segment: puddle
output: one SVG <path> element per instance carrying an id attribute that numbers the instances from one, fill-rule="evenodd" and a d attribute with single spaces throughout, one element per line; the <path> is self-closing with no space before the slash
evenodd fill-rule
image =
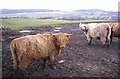
<path id="1" fill-rule="evenodd" d="M 40 32 L 42 33 L 51 34 L 51 32 Z"/>
<path id="2" fill-rule="evenodd" d="M 18 32 L 22 33 L 29 33 L 34 31 L 31 30 L 22 30 Z"/>
<path id="3" fill-rule="evenodd" d="M 22 30 L 18 32 L 22 33 L 28 33 L 36 31 L 34 30 Z M 52 31 L 57 32 L 61 32 L 59 31 L 63 28 L 61 27 L 54 27 L 56 28 Z M 51 32 L 40 32 L 43 33 L 51 34 Z"/>
<path id="4" fill-rule="evenodd" d="M 53 31 L 57 32 L 61 31 L 56 29 Z"/>
<path id="5" fill-rule="evenodd" d="M 61 27 L 56 27 L 56 29 L 60 29 L 59 30 L 63 28 Z"/>
<path id="6" fill-rule="evenodd" d="M 61 27 L 56 27 L 54 30 L 54 32 L 58 32 L 63 28 Z"/>

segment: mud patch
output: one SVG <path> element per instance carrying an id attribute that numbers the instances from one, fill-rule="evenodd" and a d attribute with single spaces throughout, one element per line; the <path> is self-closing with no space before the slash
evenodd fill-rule
<path id="1" fill-rule="evenodd" d="M 86 38 L 83 32 L 79 30 L 78 31 L 79 27 L 78 24 L 74 23 L 75 24 L 66 24 L 62 26 L 64 27 L 60 29 L 60 33 L 61 32 L 72 34 L 72 35 L 69 41 L 68 42 L 67 47 L 63 49 L 61 55 L 57 57 L 56 58 L 55 62 L 56 70 L 53 70 L 49 68 L 49 63 L 47 60 L 47 66 L 45 70 L 42 70 L 42 61 L 32 61 L 26 69 L 22 72 L 24 74 L 20 74 L 13 71 L 11 66 L 12 64 L 11 55 L 9 47 L 11 41 L 15 38 L 27 35 L 30 35 L 40 33 L 55 33 L 53 28 L 47 27 L 49 26 L 43 27 L 30 27 L 23 30 L 35 30 L 34 32 L 28 33 L 19 33 L 19 31 L 16 31 L 8 29 L 3 29 L 2 34 L 2 40 L 3 38 L 2 45 L 2 73 L 3 77 L 117 77 L 118 75 L 118 60 L 119 62 L 118 55 L 118 38 L 114 38 L 112 43 L 109 48 L 103 48 L 101 42 L 98 40 L 93 40 L 91 45 L 88 45 Z"/>

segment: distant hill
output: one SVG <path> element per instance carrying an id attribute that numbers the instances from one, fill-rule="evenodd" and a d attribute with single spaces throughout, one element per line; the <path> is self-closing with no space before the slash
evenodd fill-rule
<path id="1" fill-rule="evenodd" d="M 3 12 L 0 12 L 0 13 L 5 14 L 10 14 L 19 13 L 23 13 L 36 12 L 50 12 L 59 11 L 61 10 L 56 10 L 44 9 L 4 9 L 0 10 L 1 11 Z"/>
<path id="2" fill-rule="evenodd" d="M 52 12 L 59 11 L 61 10 L 57 10 L 45 9 L 0 9 L 0 13 L 5 14 L 10 14 L 19 13 L 23 13 L 36 12 Z M 110 12 L 115 13 L 117 12 L 110 11 L 106 11 L 99 9 L 83 9 L 79 10 L 75 10 L 74 12 L 103 12 L 112 13 Z"/>
<path id="3" fill-rule="evenodd" d="M 51 19 L 66 20 L 118 20 L 120 13 L 116 11 L 106 11 L 99 9 L 85 9 L 77 10 L 69 12 L 57 10 L 43 9 L 2 9 L 2 11 L 1 10 L 0 8 L 0 13 L 2 12 L 2 15 L 0 15 L 0 18 L 5 18 L 3 19 L 10 18 L 30 18 L 45 19 Z M 17 14 L 17 13 L 21 13 L 22 14 Z M 10 14 L 12 15 L 9 15 Z"/>
<path id="4" fill-rule="evenodd" d="M 82 11 L 87 12 L 114 12 L 112 11 L 106 11 L 99 9 L 83 9 L 79 10 L 74 10 L 77 12 L 82 12 L 80 11 L 84 12 Z"/>

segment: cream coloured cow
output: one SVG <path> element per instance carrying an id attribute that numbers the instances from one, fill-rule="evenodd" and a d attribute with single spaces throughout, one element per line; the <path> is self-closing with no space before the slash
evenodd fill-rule
<path id="1" fill-rule="evenodd" d="M 82 24 L 81 23 L 79 24 L 80 30 L 84 31 L 85 36 L 86 35 L 88 41 L 88 45 L 89 43 L 90 45 L 93 38 L 97 38 L 100 39 L 103 45 L 109 45 L 110 43 L 111 38 L 110 40 L 111 32 L 111 26 L 110 28 L 109 24 L 103 23 L 96 23 Z"/>

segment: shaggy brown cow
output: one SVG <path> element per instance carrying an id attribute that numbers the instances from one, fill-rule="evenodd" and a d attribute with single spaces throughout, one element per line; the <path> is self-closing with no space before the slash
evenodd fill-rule
<path id="1" fill-rule="evenodd" d="M 49 34 L 43 34 L 31 35 L 18 38 L 14 39 L 11 43 L 10 45 L 10 49 L 12 54 L 13 62 L 13 67 L 15 70 L 18 69 L 22 70 L 27 67 L 28 64 L 30 60 L 34 59 L 37 60 L 43 59 L 44 63 L 43 62 L 43 67 L 45 67 L 45 63 L 47 59 L 49 59 L 51 68 L 54 68 L 53 63 L 53 62 L 55 58 L 55 56 L 59 55 L 61 51 L 62 48 L 65 48 L 67 41 L 70 37 L 70 35 L 63 33 L 58 33 L 53 35 Z"/>
<path id="2" fill-rule="evenodd" d="M 112 42 L 112 37 L 120 37 L 120 23 L 107 23 L 111 26 L 112 30 L 111 40 Z"/>

